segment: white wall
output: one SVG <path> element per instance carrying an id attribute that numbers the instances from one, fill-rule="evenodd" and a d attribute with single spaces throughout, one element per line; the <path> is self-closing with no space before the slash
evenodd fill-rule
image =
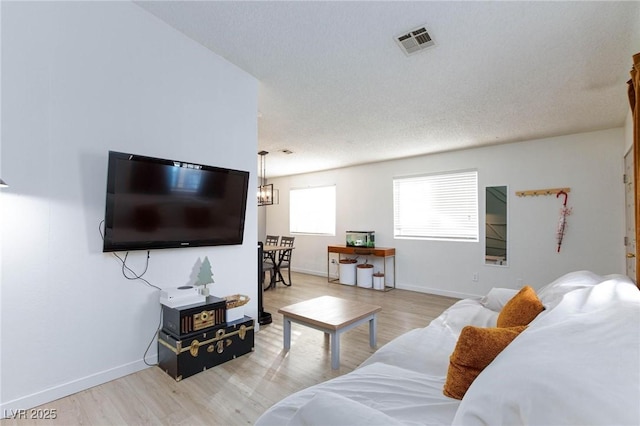
<path id="1" fill-rule="evenodd" d="M 245 170 L 255 177 L 257 144 L 257 80 L 129 2 L 2 2 L 2 130 L 1 163 L 2 177 L 12 185 L 0 194 L 2 214 L 1 327 L 1 411 L 31 407 L 144 368 L 143 355 L 154 335 L 160 319 L 159 292 L 141 282 L 123 279 L 119 262 L 110 254 L 104 254 L 98 226 L 104 217 L 107 151 L 114 150 Z M 244 245 L 152 251 L 146 280 L 164 289 L 189 283 L 194 265 L 205 256 L 210 258 L 215 281 L 212 293 L 221 296 L 238 293 L 249 295 L 248 315 L 257 316 L 256 254 L 257 208 L 251 197 L 247 206 Z M 134 252 L 126 263 L 140 273 L 145 266 L 146 252 Z M 152 343 L 146 361 L 156 362 L 156 345 Z M 255 194 L 255 179 L 250 179 L 249 194 Z"/>
<path id="2" fill-rule="evenodd" d="M 624 152 L 625 154 L 632 148 L 633 144 L 633 119 L 630 107 L 625 121 L 624 131 L 625 135 L 625 145 Z"/>
<path id="3" fill-rule="evenodd" d="M 599 273 L 623 273 L 624 197 L 622 178 L 623 168 L 624 128 L 565 136 L 406 159 L 269 180 L 280 192 L 280 204 L 267 208 L 267 233 L 279 235 L 288 235 L 288 193 L 290 188 L 335 184 L 337 188 L 337 228 L 335 237 L 297 236 L 294 263 L 296 270 L 326 276 L 327 266 L 326 245 L 331 244 L 344 244 L 346 230 L 376 230 L 376 246 L 396 247 L 396 287 L 423 292 L 456 296 L 482 295 L 495 286 L 519 288 L 520 283 L 539 287 L 568 271 L 586 269 Z M 488 185 L 509 185 L 509 267 L 488 266 L 484 264 L 484 227 L 480 226 L 480 243 L 407 240 L 393 239 L 392 178 L 398 176 L 464 169 L 477 168 L 479 175 L 480 222 L 484 223 L 484 187 Z M 562 201 L 553 196 L 519 198 L 514 191 L 557 187 L 571 187 L 568 203 L 573 209 L 560 253 L 556 252 L 556 230 Z M 473 273 L 478 273 L 479 281 L 473 282 Z"/>

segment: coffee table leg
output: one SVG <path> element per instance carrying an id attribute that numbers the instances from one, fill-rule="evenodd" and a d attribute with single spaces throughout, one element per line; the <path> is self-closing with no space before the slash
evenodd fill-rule
<path id="1" fill-rule="evenodd" d="M 374 314 L 372 318 L 369 322 L 370 341 L 370 345 L 372 348 L 376 347 L 377 326 L 377 316 Z"/>
<path id="2" fill-rule="evenodd" d="M 291 343 L 291 322 L 286 316 L 284 317 L 283 318 L 283 341 L 284 349 L 288 351 L 290 349 Z"/>
<path id="3" fill-rule="evenodd" d="M 334 331 L 330 333 L 331 345 L 331 357 L 332 369 L 339 369 L 340 342 L 340 336 L 338 332 Z"/>

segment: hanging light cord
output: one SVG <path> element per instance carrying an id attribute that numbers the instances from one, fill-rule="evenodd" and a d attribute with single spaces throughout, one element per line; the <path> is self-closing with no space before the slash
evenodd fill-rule
<path id="1" fill-rule="evenodd" d="M 266 185 L 266 155 L 269 153 L 266 151 L 261 151 L 257 154 L 260 155 L 260 158 L 261 177 L 260 181 L 262 186 Z"/>

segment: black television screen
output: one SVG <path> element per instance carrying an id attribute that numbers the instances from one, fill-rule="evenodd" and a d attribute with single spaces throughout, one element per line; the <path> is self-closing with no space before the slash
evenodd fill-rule
<path id="1" fill-rule="evenodd" d="M 244 231 L 249 172 L 117 152 L 109 151 L 103 252 L 170 248 L 242 244 Z"/>

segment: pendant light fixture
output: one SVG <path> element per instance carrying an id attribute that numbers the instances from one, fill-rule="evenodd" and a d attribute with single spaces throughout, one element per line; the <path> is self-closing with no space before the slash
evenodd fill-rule
<path id="1" fill-rule="evenodd" d="M 268 152 L 263 150 L 257 153 L 260 157 L 260 174 L 259 172 L 260 183 L 257 194 L 258 206 L 262 206 L 271 205 L 274 203 L 274 195 L 273 184 L 266 184 L 266 156 Z"/>

